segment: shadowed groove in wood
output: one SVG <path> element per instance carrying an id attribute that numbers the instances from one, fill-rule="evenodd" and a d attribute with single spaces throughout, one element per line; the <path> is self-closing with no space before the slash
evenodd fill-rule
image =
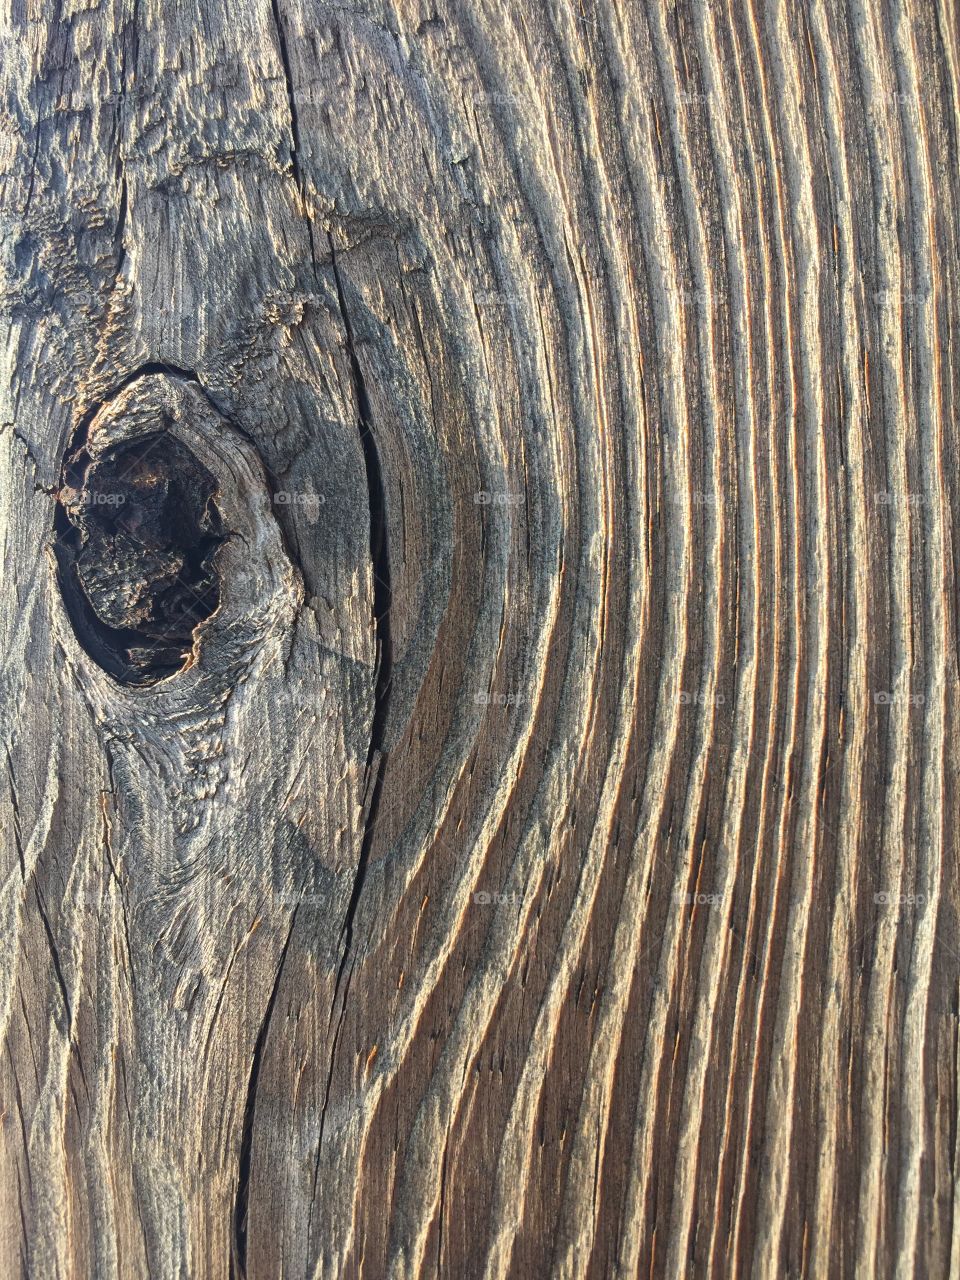
<path id="1" fill-rule="evenodd" d="M 367 766 L 370 793 L 355 877 L 343 926 L 343 957 L 338 968 L 335 998 L 352 948 L 354 919 L 365 876 L 381 795 L 385 757 L 384 728 L 388 712 L 393 656 L 390 616 L 392 605 L 389 544 L 383 480 L 380 459 L 371 419 L 371 411 L 362 373 L 355 349 L 352 329 L 337 266 L 333 240 L 328 236 L 339 309 L 343 320 L 358 413 L 358 423 L 364 459 L 370 515 L 370 546 L 373 582 L 373 614 L 376 643 L 376 677 Z"/>

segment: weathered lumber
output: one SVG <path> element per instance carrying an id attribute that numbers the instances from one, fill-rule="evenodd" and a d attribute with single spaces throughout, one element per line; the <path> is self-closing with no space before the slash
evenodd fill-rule
<path id="1" fill-rule="evenodd" d="M 3 374 L 0 378 L 0 698 L 4 755 L 0 889 L 0 1274 L 40 1276 L 284 1277 L 937 1276 L 960 1273 L 957 1173 L 960 938 L 958 931 L 958 164 L 960 16 L 949 0 L 665 0 L 356 4 L 308 0 L 87 0 L 7 7 L 2 59 Z"/>

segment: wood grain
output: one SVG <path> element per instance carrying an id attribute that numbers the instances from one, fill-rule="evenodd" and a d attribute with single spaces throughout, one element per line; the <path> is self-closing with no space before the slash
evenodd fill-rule
<path id="1" fill-rule="evenodd" d="M 41 1277 L 960 1276 L 960 930 L 958 926 L 958 345 L 960 13 L 948 0 L 429 0 L 232 0 L 17 0 L 4 8 L 1 202 L 4 255 L 0 478 L 4 864 L 0 873 L 0 1273 Z M 217 482 L 219 601 L 171 676 L 136 685 L 108 673 L 68 607 L 55 546 L 78 440 L 95 452 L 157 433 L 159 472 L 186 447 Z"/>

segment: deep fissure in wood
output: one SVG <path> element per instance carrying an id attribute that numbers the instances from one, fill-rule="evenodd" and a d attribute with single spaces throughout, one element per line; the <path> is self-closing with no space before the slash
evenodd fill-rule
<path id="1" fill-rule="evenodd" d="M 234 1201 L 233 1230 L 233 1249 L 230 1260 L 230 1273 L 232 1280 L 244 1280 L 246 1274 L 250 1175 L 251 1171 L 253 1132 L 257 1093 L 263 1054 L 283 973 L 284 966 L 298 912 L 296 906 L 291 917 L 290 928 L 279 961 L 274 981 L 255 1043 L 247 1086 L 241 1131 L 241 1141 L 236 1195 Z"/>
<path id="2" fill-rule="evenodd" d="M 392 678 L 393 654 L 390 614 L 392 599 L 389 540 L 385 490 L 380 457 L 373 429 L 369 399 L 355 347 L 354 337 L 332 238 L 328 236 L 331 258 L 358 409 L 358 424 L 364 459 L 370 517 L 370 548 L 373 576 L 373 618 L 375 630 L 377 670 L 374 695 L 374 707 L 367 761 L 368 781 L 372 786 L 356 872 L 342 931 L 344 946 L 335 988 L 335 999 L 352 949 L 354 920 L 366 873 L 378 812 L 385 766 L 384 737 Z"/>
<path id="3" fill-rule="evenodd" d="M 277 0 L 271 0 L 272 14 L 277 32 L 278 50 L 284 74 L 290 119 L 291 135 L 291 164 L 295 181 L 301 190 L 303 186 L 299 163 L 299 152 L 300 144 L 298 119 L 293 86 L 293 79 L 284 25 Z M 307 225 L 312 237 L 312 227 L 308 218 Z"/>

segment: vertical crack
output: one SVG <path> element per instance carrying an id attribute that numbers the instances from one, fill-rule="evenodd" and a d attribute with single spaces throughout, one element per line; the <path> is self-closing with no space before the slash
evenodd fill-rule
<path id="1" fill-rule="evenodd" d="M 443 1256 L 444 1226 L 445 1214 L 450 1130 L 448 1125 L 445 1137 L 440 1174 L 440 1184 L 438 1222 L 437 1267 L 437 1276 L 439 1277 L 441 1271 Z"/>
<path id="2" fill-rule="evenodd" d="M 25 861 L 18 793 L 14 768 L 9 746 L 5 746 L 9 785 L 13 814 L 13 833 L 23 882 L 26 883 Z"/>
<path id="3" fill-rule="evenodd" d="M 123 273 L 126 259 L 126 250 L 124 240 L 128 208 L 128 186 L 126 174 L 123 170 L 122 159 L 118 156 L 118 171 L 120 195 L 120 200 L 117 221 L 114 234 L 114 238 L 117 248 L 117 264 L 115 270 L 115 280 L 118 280 Z"/>
<path id="4" fill-rule="evenodd" d="M 58 951 L 43 898 L 38 887 L 34 884 L 34 890 L 37 904 L 50 952 L 57 982 L 67 1019 L 68 1029 L 72 1030 L 73 1022 L 73 1016 L 72 1009 Z"/>
<path id="5" fill-rule="evenodd" d="M 367 759 L 367 786 L 371 788 L 355 877 L 341 933 L 344 943 L 334 994 L 334 1005 L 352 947 L 354 920 L 367 869 L 383 784 L 385 759 L 384 738 L 392 677 L 393 653 L 390 617 L 392 594 L 385 490 L 379 452 L 372 426 L 369 400 L 357 355 L 332 237 L 328 234 L 332 266 L 344 328 L 358 410 L 358 424 L 365 467 L 370 517 L 370 548 L 373 576 L 373 620 L 376 648 L 376 670 L 373 717 Z"/>
<path id="6" fill-rule="evenodd" d="M 271 0 L 272 12 L 277 32 L 278 48 L 285 80 L 291 129 L 292 144 L 290 154 L 294 178 L 298 187 L 303 191 L 303 182 L 299 164 L 300 139 L 298 118 L 293 85 L 293 80 L 284 24 L 280 13 L 278 0 Z"/>
<path id="7" fill-rule="evenodd" d="M 271 0 L 272 13 L 277 34 L 278 50 L 285 80 L 291 135 L 290 160 L 294 181 L 299 193 L 303 207 L 313 266 L 315 277 L 317 270 L 313 222 L 306 208 L 306 188 L 299 157 L 301 148 L 299 122 L 295 96 L 293 76 L 284 22 L 280 10 L 278 0 Z"/>
<path id="8" fill-rule="evenodd" d="M 234 1228 L 230 1275 L 241 1279 L 246 1276 L 248 1216 L 253 1134 L 257 1092 L 262 1059 L 287 954 L 293 933 L 298 907 L 295 907 L 291 916 L 289 931 L 281 953 L 274 982 L 255 1043 L 243 1115 L 237 1188 L 234 1204 Z"/>

